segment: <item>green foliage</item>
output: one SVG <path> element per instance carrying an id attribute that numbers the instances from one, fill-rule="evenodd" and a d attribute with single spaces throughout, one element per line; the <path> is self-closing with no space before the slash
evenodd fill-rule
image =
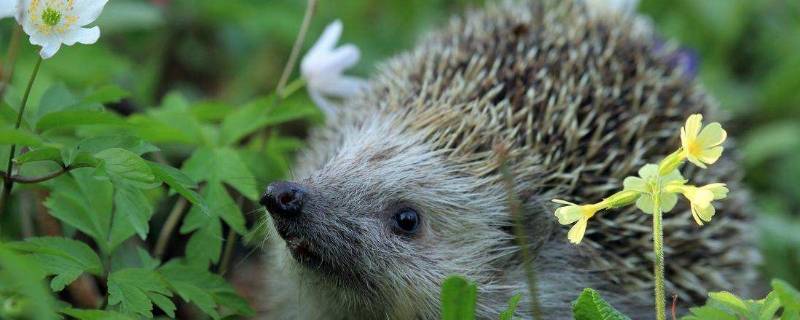
<path id="1" fill-rule="evenodd" d="M 513 296 L 509 300 L 508 304 L 508 308 L 499 315 L 500 320 L 512 320 L 517 308 L 517 306 L 522 297 L 522 294 L 517 294 Z"/>
<path id="2" fill-rule="evenodd" d="M 587 287 L 581 294 L 576 301 L 573 302 L 573 313 L 574 319 L 579 320 L 608 319 L 606 320 L 620 320 L 631 319 L 615 309 L 609 303 L 602 299 L 599 293 L 593 289 Z"/>
<path id="3" fill-rule="evenodd" d="M 267 127 L 305 118 L 312 114 L 310 107 L 285 111 L 268 96 L 239 108 L 223 106 L 219 112 L 202 109 L 214 104 L 199 102 L 197 110 L 180 94 L 167 95 L 160 108 L 125 117 L 102 106 L 126 98 L 127 92 L 115 86 L 104 86 L 80 96 L 72 93 L 66 86 L 58 84 L 45 91 L 36 110 L 27 115 L 23 129 L 12 129 L 14 114 L 8 114 L 9 121 L 2 122 L 0 144 L 15 144 L 28 147 L 13 159 L 20 177 L 50 176 L 24 188 L 15 188 L 15 193 L 38 189 L 48 191 L 43 202 L 48 214 L 63 224 L 64 237 L 32 237 L 0 247 L 0 254 L 12 257 L 4 264 L 0 262 L 0 276 L 27 269 L 31 272 L 24 282 L 0 282 L 0 298 L 8 300 L 13 318 L 31 312 L 45 318 L 55 316 L 56 308 L 30 308 L 31 301 L 54 301 L 49 292 L 34 285 L 49 277 L 51 292 L 60 292 L 83 275 L 105 282 L 107 304 L 104 310 L 62 308 L 59 313 L 79 319 L 136 319 L 161 313 L 175 318 L 178 298 L 195 305 L 204 313 L 215 319 L 231 315 L 251 316 L 255 312 L 223 277 L 210 271 L 209 267 L 221 262 L 224 227 L 239 235 L 248 234 L 247 222 L 241 210 L 244 202 L 256 200 L 263 182 L 281 177 L 290 150 L 280 148 L 288 142 L 273 130 L 266 139 L 258 137 Z M 128 242 L 135 250 L 122 246 L 133 237 L 155 242 L 151 229 L 159 202 L 168 201 L 175 194 L 186 199 L 192 207 L 182 220 L 180 232 L 189 235 L 185 253 L 162 264 L 151 256 L 141 243 Z M 184 149 L 182 170 L 157 155 L 165 147 L 174 148 L 175 143 Z M 253 173 L 253 167 L 261 168 L 265 162 L 270 172 Z M 89 243 L 72 238 L 79 233 L 89 237 Z M 132 259 L 139 261 L 138 266 L 123 262 Z M 252 138 L 246 145 L 241 140 Z M 268 154 L 277 150 L 284 154 Z"/>
<path id="4" fill-rule="evenodd" d="M 78 278 L 82 273 L 86 272 L 96 275 L 101 275 L 103 268 L 100 259 L 96 253 L 85 243 L 70 239 L 59 237 L 43 237 L 39 238 L 28 238 L 26 241 L 13 243 L 8 245 L 9 247 L 25 253 L 30 253 L 32 258 L 41 266 L 47 275 L 55 275 L 51 282 L 51 287 L 53 291 L 61 291 L 64 287 Z"/>
<path id="5" fill-rule="evenodd" d="M 731 293 L 727 292 L 715 292 L 709 293 L 709 298 L 704 306 L 696 307 L 690 309 L 691 314 L 680 319 L 685 320 L 716 319 L 728 320 L 747 319 L 770 320 L 772 319 L 791 320 L 800 319 L 800 293 L 786 282 L 777 279 L 772 281 L 772 285 L 773 291 L 768 294 L 765 298 L 758 300 L 750 300 L 742 299 Z"/>
<path id="6" fill-rule="evenodd" d="M 477 286 L 465 278 L 460 276 L 454 275 L 445 279 L 442 285 L 441 298 L 441 316 L 442 320 L 462 320 L 475 319 L 475 311 L 477 295 Z"/>

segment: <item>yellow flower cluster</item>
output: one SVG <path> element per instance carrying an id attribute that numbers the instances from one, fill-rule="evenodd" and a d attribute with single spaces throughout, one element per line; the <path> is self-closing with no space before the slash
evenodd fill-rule
<path id="1" fill-rule="evenodd" d="M 620 207 L 635 203 L 638 208 L 646 213 L 651 214 L 656 211 L 663 213 L 671 211 L 678 201 L 678 193 L 684 196 L 690 203 L 692 215 L 696 223 L 701 226 L 712 219 L 716 211 L 711 201 L 725 198 L 729 190 L 724 183 L 714 183 L 699 187 L 688 184 L 678 170 L 682 163 L 687 160 L 701 169 L 718 161 L 723 151 L 722 145 L 728 135 L 719 123 L 715 122 L 703 127 L 701 114 L 695 114 L 690 116 L 680 130 L 681 146 L 678 150 L 666 157 L 658 164 L 647 164 L 640 169 L 637 177 L 627 177 L 623 182 L 623 190 L 598 203 L 581 205 L 557 199 L 552 201 L 564 205 L 556 210 L 555 215 L 561 225 L 574 224 L 568 232 L 568 238 L 570 242 L 577 244 L 583 239 L 589 219 L 601 210 Z"/>

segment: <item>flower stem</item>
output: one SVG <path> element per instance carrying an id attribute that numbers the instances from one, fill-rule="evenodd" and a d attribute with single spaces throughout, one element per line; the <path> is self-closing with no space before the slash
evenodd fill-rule
<path id="1" fill-rule="evenodd" d="M 18 111 L 15 125 L 15 129 L 18 129 L 21 125 L 23 116 L 32 87 L 37 75 L 43 58 L 39 57 L 33 70 L 24 93 L 20 108 Z M 4 206 L 10 195 L 14 180 L 10 179 L 4 179 L 4 186 L 2 194 L 0 194 L 0 215 L 4 210 Z M 13 160 L 16 150 L 16 144 L 12 144 L 7 162 L 6 177 L 11 177 L 13 174 L 12 170 L 13 168 Z"/>
<path id="2" fill-rule="evenodd" d="M 666 313 L 665 304 L 665 287 L 663 241 L 663 236 L 662 215 L 659 196 L 661 190 L 654 190 L 653 203 L 654 201 L 653 216 L 653 247 L 655 259 L 654 264 L 655 297 L 656 315 L 656 320 L 665 320 Z"/>
<path id="3" fill-rule="evenodd" d="M 285 66 L 280 79 L 279 80 L 276 91 L 278 96 L 280 97 L 289 96 L 283 94 L 290 75 L 294 69 L 295 63 L 298 57 L 312 18 L 316 7 L 316 0 L 308 0 L 306 11 L 299 31 L 288 60 Z"/>
<path id="4" fill-rule="evenodd" d="M 305 86 L 306 82 L 305 79 L 301 78 L 297 78 L 286 86 L 284 90 L 278 92 L 278 98 L 282 100 L 293 94 L 295 92 Z"/>
<path id="5" fill-rule="evenodd" d="M 154 256 L 159 259 L 163 258 L 165 252 L 171 236 L 172 232 L 180 221 L 187 203 L 186 199 L 182 197 L 178 197 L 175 204 L 161 230 L 154 250 Z"/>

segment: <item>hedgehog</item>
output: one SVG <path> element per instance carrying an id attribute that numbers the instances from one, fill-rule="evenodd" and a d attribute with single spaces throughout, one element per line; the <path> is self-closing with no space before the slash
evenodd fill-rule
<path id="1" fill-rule="evenodd" d="M 606 211 L 594 219 L 581 245 L 568 244 L 565 227 L 557 224 L 551 199 L 558 197 L 578 203 L 595 201 L 609 195 L 640 167 L 672 152 L 679 143 L 676 133 L 688 115 L 695 113 L 718 118 L 716 102 L 675 58 L 678 50 L 659 37 L 641 16 L 597 10 L 585 2 L 540 0 L 492 3 L 453 19 L 447 26 L 426 36 L 414 49 L 383 62 L 371 79 L 368 91 L 342 102 L 335 116 L 310 134 L 308 148 L 299 155 L 291 181 L 270 183 L 261 202 L 269 212 L 266 303 L 267 317 L 282 319 L 437 319 L 440 312 L 440 287 L 446 276 L 460 274 L 477 283 L 476 316 L 480 319 L 496 318 L 513 294 L 524 294 L 516 316 L 530 319 L 528 286 L 522 265 L 531 263 L 537 274 L 538 299 L 544 319 L 570 319 L 572 303 L 584 287 L 595 288 L 618 309 L 636 318 L 653 317 L 651 217 L 631 209 Z M 759 260 L 748 229 L 749 214 L 747 194 L 739 184 L 740 174 L 734 156 L 726 155 L 712 169 L 684 171 L 694 182 L 727 182 L 733 193 L 718 205 L 714 222 L 701 228 L 693 224 L 689 208 L 680 205 L 664 217 L 667 295 L 677 294 L 680 309 L 702 302 L 708 291 L 725 289 L 746 295 L 756 276 L 754 264 Z M 507 192 L 499 166 L 511 173 L 514 193 L 521 203 L 529 261 L 524 261 L 513 234 Z M 502 162 L 496 146 L 507 149 Z"/>

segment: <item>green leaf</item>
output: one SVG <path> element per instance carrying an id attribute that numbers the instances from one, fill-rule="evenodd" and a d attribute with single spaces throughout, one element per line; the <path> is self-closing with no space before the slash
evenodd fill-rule
<path id="1" fill-rule="evenodd" d="M 207 219 L 207 223 L 193 233 L 188 242 L 185 250 L 187 259 L 190 264 L 207 268 L 210 263 L 218 263 L 221 254 L 223 238 L 222 237 L 222 226 L 217 218 Z"/>
<path id="2" fill-rule="evenodd" d="M 622 314 L 601 298 L 600 294 L 596 291 L 587 287 L 573 304 L 573 315 L 575 320 L 591 320 L 595 319 L 614 320 L 629 320 L 630 318 Z"/>
<path id="3" fill-rule="evenodd" d="M 172 290 L 186 301 L 191 302 L 198 306 L 201 310 L 213 318 L 218 319 L 220 316 L 216 309 L 217 305 L 225 306 L 243 316 L 250 316 L 254 315 L 254 311 L 250 307 L 221 276 L 211 273 L 206 270 L 179 263 L 178 261 L 171 261 L 158 269 Z"/>
<path id="4" fill-rule="evenodd" d="M 743 315 L 749 314 L 749 309 L 746 303 L 742 300 L 736 296 L 728 292 L 712 292 L 708 294 L 710 299 L 716 302 L 726 306 L 738 314 Z"/>
<path id="5" fill-rule="evenodd" d="M 52 161 L 60 163 L 62 158 L 60 150 L 58 148 L 50 147 L 43 147 L 31 150 L 16 157 L 14 161 L 18 164 L 23 164 L 31 162 L 42 161 Z"/>
<path id="6" fill-rule="evenodd" d="M 222 184 L 210 182 L 206 186 L 206 201 L 212 214 L 221 218 L 234 230 L 241 235 L 244 235 L 247 231 L 245 225 L 245 220 L 238 206 L 230 196 Z"/>
<path id="7" fill-rule="evenodd" d="M 112 148 L 96 153 L 95 157 L 103 161 L 100 167 L 105 171 L 112 180 L 122 181 L 141 188 L 151 188 L 156 179 L 146 161 L 136 154 L 127 150 L 119 148 Z"/>
<path id="8" fill-rule="evenodd" d="M 788 283 L 779 279 L 775 279 L 770 283 L 773 289 L 784 308 L 782 320 L 786 320 L 790 319 L 795 320 L 800 319 L 800 291 L 794 288 Z"/>
<path id="9" fill-rule="evenodd" d="M 40 268 L 38 263 L 29 257 L 15 253 L 0 242 L 0 288 L 14 288 L 14 291 L 29 301 L 35 302 L 34 307 L 21 310 L 25 313 L 24 318 L 37 319 L 58 319 L 55 310 L 55 300 L 41 280 L 44 276 L 44 271 Z"/>
<path id="10" fill-rule="evenodd" d="M 126 126 L 127 122 L 120 117 L 110 112 L 86 110 L 68 110 L 50 113 L 42 117 L 37 124 L 37 130 L 45 131 L 57 128 L 63 128 L 87 125 L 103 125 Z"/>
<path id="11" fill-rule="evenodd" d="M 66 308 L 60 311 L 63 314 L 75 318 L 79 320 L 134 320 L 137 319 L 118 312 L 112 311 L 89 309 L 80 309 Z"/>
<path id="12" fill-rule="evenodd" d="M 229 148 L 198 148 L 184 164 L 183 169 L 185 173 L 196 181 L 220 181 L 228 184 L 241 193 L 247 198 L 254 201 L 258 199 L 259 193 L 255 177 L 250 171 L 244 163 L 236 150 Z"/>
<path id="13" fill-rule="evenodd" d="M 142 154 L 159 151 L 159 148 L 145 141 L 138 137 L 126 135 L 113 135 L 109 136 L 100 136 L 88 138 L 81 141 L 76 145 L 76 150 L 88 153 L 93 154 L 112 148 L 121 148 L 132 152 L 141 156 Z"/>
<path id="14" fill-rule="evenodd" d="M 274 97 L 270 96 L 252 102 L 237 110 L 225 118 L 221 126 L 220 143 L 223 145 L 229 145 L 233 144 L 242 138 L 261 128 L 290 121 L 307 117 L 317 113 L 313 108 L 297 105 L 289 106 L 274 103 Z"/>
<path id="15" fill-rule="evenodd" d="M 208 211 L 207 205 L 200 195 L 194 190 L 197 186 L 196 182 L 191 178 L 178 169 L 165 165 L 154 162 L 147 162 L 152 172 L 157 179 L 167 184 L 170 188 L 184 197 L 194 205 L 199 207 L 201 211 L 207 213 Z"/>
<path id="16" fill-rule="evenodd" d="M 76 104 L 77 100 L 73 93 L 62 83 L 58 83 L 48 88 L 42 96 L 37 113 L 37 119 L 47 114 L 64 110 Z"/>
<path id="17" fill-rule="evenodd" d="M 109 294 L 108 301 L 109 305 L 120 305 L 121 312 L 130 313 L 135 313 L 152 318 L 153 302 L 152 296 L 160 296 L 158 304 L 160 308 L 162 303 L 168 310 L 163 310 L 166 312 L 174 312 L 174 305 L 165 304 L 163 300 L 172 296 L 165 283 L 156 271 L 139 268 L 128 268 L 111 273 L 108 279 L 108 290 Z"/>
<path id="18" fill-rule="evenodd" d="M 441 314 L 443 320 L 464 320 L 475 319 L 475 312 L 477 293 L 477 286 L 463 277 L 454 275 L 447 278 L 442 284 L 441 299 Z"/>
<path id="19" fill-rule="evenodd" d="M 42 140 L 38 136 L 34 134 L 21 129 L 4 128 L 0 128 L 0 145 L 10 145 L 15 144 L 25 146 L 31 146 L 35 147 L 42 144 Z"/>
<path id="20" fill-rule="evenodd" d="M 106 85 L 99 88 L 88 95 L 82 99 L 81 104 L 87 104 L 98 103 L 103 104 L 117 102 L 130 95 L 130 93 L 119 87 L 115 85 Z"/>
<path id="21" fill-rule="evenodd" d="M 100 259 L 97 255 L 89 246 L 82 242 L 70 239 L 59 237 L 36 237 L 29 238 L 22 242 L 9 243 L 9 247 L 23 252 L 30 253 L 32 257 L 36 260 L 48 275 L 55 275 L 51 282 L 51 287 L 53 291 L 61 291 L 64 287 L 77 279 L 82 273 L 87 272 L 99 276 L 102 272 L 102 264 Z"/>
<path id="22" fill-rule="evenodd" d="M 51 192 L 44 205 L 49 209 L 51 215 L 90 236 L 103 248 L 107 249 L 106 242 L 111 224 L 113 189 L 111 183 L 93 178 L 90 169 L 77 169 L 52 181 Z"/>
<path id="23" fill-rule="evenodd" d="M 153 207 L 149 200 L 141 190 L 125 184 L 117 184 L 115 190 L 114 198 L 115 210 L 115 215 L 127 220 L 142 240 L 145 240 L 149 230 L 149 226 L 148 222 L 153 213 Z"/>
<path id="24" fill-rule="evenodd" d="M 500 320 L 513 320 L 513 317 L 516 311 L 517 306 L 523 295 L 519 294 L 514 294 L 510 299 L 508 303 L 508 308 L 500 314 Z"/>

